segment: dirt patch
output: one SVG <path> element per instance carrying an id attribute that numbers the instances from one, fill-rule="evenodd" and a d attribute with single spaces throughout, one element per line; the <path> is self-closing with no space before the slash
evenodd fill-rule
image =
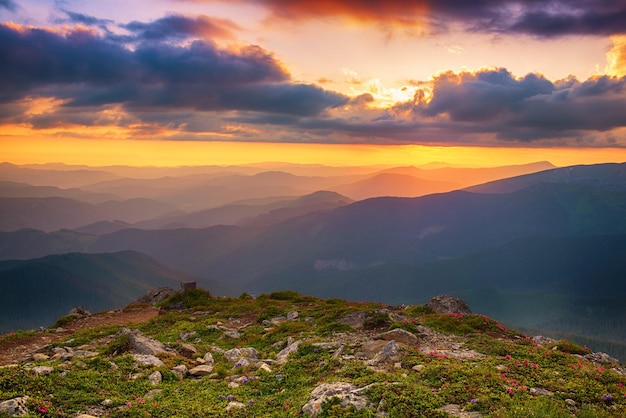
<path id="1" fill-rule="evenodd" d="M 57 330 L 49 329 L 39 332 L 35 335 L 22 338 L 9 338 L 0 342 L 0 366 L 4 366 L 12 364 L 17 364 L 29 360 L 33 352 L 44 346 L 61 340 L 79 330 L 109 325 L 122 325 L 142 323 L 146 322 L 158 316 L 158 309 L 152 306 L 139 305 L 130 307 L 120 311 L 114 311 L 101 313 L 86 317 L 79 318 L 64 325 L 62 329 Z"/>

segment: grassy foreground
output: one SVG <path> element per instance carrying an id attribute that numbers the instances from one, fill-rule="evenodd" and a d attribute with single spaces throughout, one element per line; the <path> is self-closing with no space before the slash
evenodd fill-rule
<path id="1" fill-rule="evenodd" d="M 139 365 L 128 351 L 128 340 L 117 325 L 82 330 L 53 345 L 94 351 L 99 354 L 88 358 L 46 359 L 0 368 L 0 401 L 26 396 L 30 416 L 71 417 L 84 413 L 96 416 L 127 417 L 291 417 L 306 416 L 303 406 L 309 401 L 312 391 L 322 383 L 347 382 L 363 389 L 357 392 L 367 400 L 367 406 L 359 409 L 353 405 L 343 405 L 337 397 L 323 401 L 318 417 L 443 417 L 452 416 L 531 417 L 626 417 L 626 373 L 621 365 L 588 360 L 589 349 L 564 341 L 538 343 L 482 315 L 434 314 L 423 306 L 391 307 L 375 303 L 313 298 L 289 291 L 272 293 L 253 298 L 245 294 L 238 298 L 214 298 L 207 292 L 194 290 L 161 302 L 162 314 L 152 321 L 132 327 L 180 352 L 190 343 L 198 352 L 193 355 L 158 354 L 163 366 Z M 390 362 L 376 361 L 363 355 L 364 347 L 383 333 L 401 327 L 418 337 L 417 344 L 400 344 L 400 357 Z M 206 352 L 211 352 L 215 363 L 212 372 L 202 377 L 178 376 L 172 368 L 183 365 L 193 369 Z M 223 351 L 238 348 L 254 347 L 259 354 L 257 361 L 232 363 Z M 275 361 L 279 352 L 292 341 L 302 342 L 283 364 Z M 162 382 L 153 385 L 147 377 L 155 371 L 161 372 Z M 23 337 L 18 335 L 0 337 L 0 344 Z M 347 324 L 349 318 L 362 320 L 357 329 Z M 36 366 L 52 367 L 47 373 L 35 373 Z M 426 336 L 424 326 L 433 332 Z"/>

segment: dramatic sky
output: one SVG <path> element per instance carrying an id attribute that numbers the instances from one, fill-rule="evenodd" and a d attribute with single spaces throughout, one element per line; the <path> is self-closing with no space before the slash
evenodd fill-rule
<path id="1" fill-rule="evenodd" d="M 340 164 L 448 162 L 491 165 L 544 159 L 559 164 L 626 160 L 626 1 L 622 0 L 227 0 L 0 0 L 0 159 L 13 162 L 130 163 L 158 165 L 286 160 Z"/>

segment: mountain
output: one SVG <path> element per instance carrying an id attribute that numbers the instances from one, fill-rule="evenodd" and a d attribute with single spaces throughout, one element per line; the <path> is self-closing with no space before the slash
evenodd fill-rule
<path id="1" fill-rule="evenodd" d="M 332 187 L 332 189 L 353 199 L 358 200 L 381 196 L 410 197 L 422 196 L 433 193 L 438 193 L 450 191 L 459 188 L 457 183 L 432 180 L 426 180 L 405 174 L 393 173 L 386 172 L 349 184 L 341 185 Z"/>
<path id="2" fill-rule="evenodd" d="M 93 204 L 60 197 L 47 197 L 43 198 L 0 198 L 0 231 L 11 231 L 26 228 L 40 229 L 46 231 L 54 231 L 60 229 L 72 229 L 105 220 L 120 220 L 124 222 L 132 222 L 165 214 L 174 211 L 173 207 L 167 204 L 153 200 L 137 198 L 120 201 L 110 201 Z"/>
<path id="3" fill-rule="evenodd" d="M 82 306 L 94 312 L 122 307 L 146 293 L 150 289 L 162 286 L 178 287 L 181 280 L 186 281 L 190 279 L 189 275 L 173 269 L 145 255 L 136 252 L 127 251 L 111 254 L 83 254 L 75 253 L 48 256 L 39 259 L 0 261 L 0 332 L 51 325 L 55 319 L 68 313 L 70 309 L 76 306 Z"/>
<path id="4" fill-rule="evenodd" d="M 53 186 L 61 188 L 79 188 L 92 183 L 111 180 L 119 177 L 114 174 L 104 171 L 91 168 L 87 169 L 73 169 L 63 170 L 40 168 L 30 168 L 16 165 L 4 162 L 0 164 L 0 179 L 7 181 L 22 183 L 37 186 Z"/>
<path id="5" fill-rule="evenodd" d="M 625 417 L 626 410 L 624 366 L 617 359 L 572 342 L 522 334 L 479 312 L 473 313 L 462 300 L 442 295 L 423 305 L 393 306 L 373 302 L 315 298 L 286 290 L 251 297 L 219 298 L 198 289 L 176 294 L 154 306 L 143 304 L 130 306 L 116 313 L 106 312 L 65 322 L 62 329 L 49 329 L 0 337 L 0 408 L 33 416 L 191 417 L 468 417 Z"/>
<path id="6" fill-rule="evenodd" d="M 626 163 L 610 163 L 606 164 L 586 165 L 573 166 L 553 169 L 511 178 L 506 178 L 467 188 L 466 190 L 479 193 L 508 193 L 530 187 L 535 185 L 547 183 L 558 184 L 579 184 L 591 186 L 602 189 L 611 190 L 626 191 Z"/>
<path id="7" fill-rule="evenodd" d="M 122 200 L 121 198 L 112 194 L 97 193 L 85 191 L 77 188 L 64 189 L 52 186 L 34 186 L 24 183 L 20 183 L 8 181 L 0 181 L 0 197 L 20 198 L 27 197 L 35 197 L 39 198 L 46 197 L 62 197 L 89 203 L 99 203 L 114 200 Z"/>

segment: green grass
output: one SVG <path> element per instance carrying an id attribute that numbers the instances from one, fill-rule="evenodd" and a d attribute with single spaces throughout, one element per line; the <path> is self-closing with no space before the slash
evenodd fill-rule
<path id="1" fill-rule="evenodd" d="M 194 291 L 160 303 L 165 312 L 149 322 L 133 327 L 165 343 L 180 347 L 182 333 L 196 332 L 189 342 L 202 354 L 217 347 L 225 350 L 239 346 L 257 348 L 261 358 L 273 359 L 288 338 L 304 341 L 285 364 L 269 363 L 272 372 L 258 371 L 255 366 L 236 367 L 214 350 L 214 375 L 198 379 L 185 378 L 181 382 L 170 370 L 176 365 L 195 366 L 194 360 L 170 355 L 160 355 L 166 367 L 139 366 L 127 352 L 128 341 L 119 335 L 98 350 L 101 354 L 93 359 L 47 360 L 36 363 L 55 367 L 49 376 L 38 376 L 24 367 L 0 368 L 0 400 L 26 395 L 30 397 L 29 406 L 33 416 L 70 417 L 108 401 L 107 412 L 110 417 L 252 417 L 300 417 L 312 390 L 321 383 L 341 381 L 368 388 L 362 393 L 370 400 L 370 409 L 345 408 L 335 399 L 327 400 L 320 417 L 375 417 L 378 409 L 393 417 L 446 417 L 439 408 L 451 404 L 492 417 L 567 417 L 573 412 L 580 417 L 626 417 L 626 378 L 612 370 L 610 365 L 595 365 L 573 354 L 585 354 L 587 349 L 567 341 L 537 347 L 530 338 L 504 327 L 492 319 L 477 315 L 440 315 L 422 307 L 390 308 L 403 319 L 392 323 L 388 315 L 375 312 L 381 304 L 355 303 L 338 299 L 317 299 L 289 291 L 277 292 L 254 299 L 246 295 L 236 298 L 214 298 L 208 292 Z M 367 332 L 375 333 L 399 327 L 416 333 L 418 325 L 425 325 L 484 355 L 480 358 L 462 359 L 420 352 L 419 347 L 405 348 L 400 366 L 376 370 L 357 358 L 334 358 L 335 347 L 326 348 L 315 343 L 355 338 L 359 331 L 337 322 L 344 315 L 361 311 L 368 312 Z M 79 331 L 57 346 L 79 346 L 106 336 L 114 336 L 122 327 L 108 326 Z M 240 339 L 224 338 L 222 331 L 215 327 L 246 319 L 248 325 L 240 330 Z M 149 399 L 145 396 L 153 389 L 146 377 L 156 369 L 162 373 L 164 381 L 156 387 L 162 391 Z M 285 321 L 272 325 L 263 324 L 263 320 L 284 316 L 290 311 L 299 311 L 299 321 Z M 356 355 L 361 345 L 346 342 L 345 355 Z M 532 396 L 529 388 L 540 388 L 553 392 L 552 396 Z M 225 410 L 230 401 L 242 402 L 245 408 Z M 571 410 L 566 399 L 575 401 L 577 410 Z M 17 333 L 3 339 L 18 339 L 24 336 Z"/>

